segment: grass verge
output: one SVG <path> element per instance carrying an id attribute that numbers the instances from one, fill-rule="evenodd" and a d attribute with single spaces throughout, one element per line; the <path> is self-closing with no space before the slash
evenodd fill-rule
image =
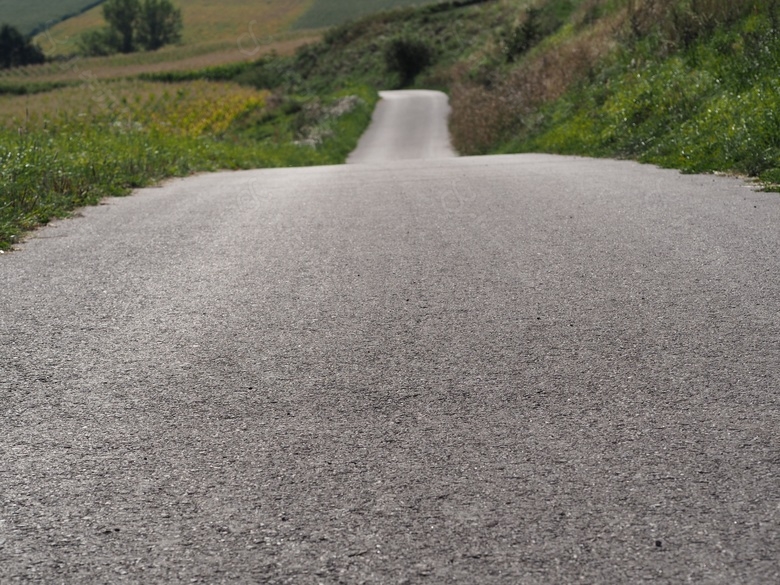
<path id="1" fill-rule="evenodd" d="M 724 172 L 757 177 L 775 191 L 780 181 L 780 86 L 776 73 L 780 65 L 780 3 L 776 0 L 749 0 L 740 4 L 723 0 L 660 0 L 567 2 L 569 9 L 557 27 L 507 65 L 498 51 L 487 52 L 487 66 L 467 68 L 452 84 L 453 112 L 451 127 L 456 147 L 463 154 L 530 152 L 534 151 L 634 159 L 688 172 Z M 534 5 L 542 11 L 563 5 L 563 0 L 548 0 Z"/>
<path id="2" fill-rule="evenodd" d="M 368 124 L 376 100 L 375 92 L 366 88 L 348 88 L 315 100 L 278 99 L 266 93 L 205 88 L 197 83 L 168 85 L 140 84 L 131 91 L 115 88 L 90 112 L 72 110 L 27 121 L 23 126 L 0 128 L 0 250 L 7 250 L 20 240 L 24 233 L 56 217 L 68 216 L 75 208 L 98 203 L 103 197 L 127 194 L 131 189 L 148 185 L 166 177 L 183 176 L 197 171 L 333 164 L 344 162 Z M 211 112 L 204 123 L 203 110 Z"/>

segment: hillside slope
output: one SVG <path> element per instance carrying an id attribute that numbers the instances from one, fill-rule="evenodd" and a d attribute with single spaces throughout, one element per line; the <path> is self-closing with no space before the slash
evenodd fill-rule
<path id="1" fill-rule="evenodd" d="M 463 154 L 476 154 L 536 151 L 636 159 L 693 172 L 720 171 L 759 177 L 769 184 L 780 184 L 780 46 L 780 0 L 748 0 L 739 4 L 724 0 L 511 0 L 476 2 L 463 0 L 372 16 L 329 32 L 320 44 L 303 48 L 294 58 L 261 61 L 252 72 L 242 74 L 242 80 L 265 88 L 280 85 L 310 94 L 343 82 L 368 82 L 378 89 L 398 86 L 401 78 L 387 67 L 386 52 L 398 42 L 423 53 L 426 67 L 413 84 L 443 89 L 451 93 L 451 130 L 456 148 Z"/>
<path id="2" fill-rule="evenodd" d="M 29 34 L 44 27 L 47 23 L 56 22 L 79 14 L 103 0 L 0 0 L 0 23 L 13 25 L 25 34 Z"/>

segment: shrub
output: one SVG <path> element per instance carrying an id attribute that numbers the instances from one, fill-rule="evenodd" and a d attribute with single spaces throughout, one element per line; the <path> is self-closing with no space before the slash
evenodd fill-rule
<path id="1" fill-rule="evenodd" d="M 388 71 L 399 76 L 400 86 L 406 87 L 412 84 L 417 76 L 426 68 L 431 65 L 433 58 L 432 52 L 428 45 L 422 40 L 406 37 L 399 37 L 390 41 L 385 50 L 385 60 Z"/>
<path id="2" fill-rule="evenodd" d="M 87 31 L 81 34 L 77 41 L 77 47 L 80 54 L 87 56 L 102 56 L 111 55 L 119 52 L 121 40 L 113 29 L 108 28 Z"/>

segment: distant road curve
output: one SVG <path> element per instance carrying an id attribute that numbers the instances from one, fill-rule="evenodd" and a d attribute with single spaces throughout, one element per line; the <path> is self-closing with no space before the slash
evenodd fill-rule
<path id="1" fill-rule="evenodd" d="M 441 92 L 428 90 L 398 90 L 380 92 L 381 100 L 376 108 L 371 126 L 361 139 L 357 148 L 350 156 L 347 162 L 351 164 L 368 164 L 402 160 L 439 159 L 457 156 L 450 142 L 447 123 L 450 110 L 447 95 Z"/>

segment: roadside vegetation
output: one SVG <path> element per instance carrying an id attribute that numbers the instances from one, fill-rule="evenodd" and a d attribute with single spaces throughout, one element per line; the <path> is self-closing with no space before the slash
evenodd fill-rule
<path id="1" fill-rule="evenodd" d="M 28 229 L 80 206 L 171 176 L 216 169 L 339 163 L 344 161 L 368 123 L 378 89 L 413 87 L 440 88 L 452 97 L 451 132 L 456 149 L 464 155 L 537 151 L 635 159 L 692 172 L 715 171 L 754 176 L 775 190 L 780 180 L 780 0 L 747 0 L 737 3 L 720 0 L 450 0 L 380 12 L 327 30 L 324 34 L 289 32 L 307 10 L 325 10 L 327 2 L 273 0 L 253 7 L 277 24 L 272 37 L 262 35 L 263 25 L 251 20 L 245 1 L 232 0 L 219 8 L 224 12 L 236 11 L 232 40 L 200 42 L 188 37 L 188 10 L 208 4 L 197 0 L 183 5 L 182 45 L 132 55 L 63 59 L 0 72 L 0 249 L 9 247 Z"/>
<path id="2" fill-rule="evenodd" d="M 453 111 L 450 126 L 456 150 L 465 155 L 536 151 L 636 159 L 689 172 L 724 172 L 756 177 L 775 190 L 780 180 L 780 0 L 493 0 L 457 0 L 369 16 L 355 23 L 331 29 L 319 44 L 301 49 L 295 57 L 262 61 L 238 77 L 259 87 L 271 87 L 281 82 L 316 92 L 320 81 L 336 77 L 380 87 L 434 87 L 450 93 Z"/>
<path id="3" fill-rule="evenodd" d="M 193 172 L 226 169 L 334 164 L 343 162 L 368 124 L 376 100 L 375 93 L 364 88 L 349 88 L 314 99 L 283 97 L 226 82 L 195 81 L 168 83 L 128 80 L 93 85 L 69 87 L 30 96 L 0 96 L 0 105 L 5 117 L 0 128 L 0 250 L 14 245 L 24 232 L 55 217 L 67 216 L 74 208 L 97 203 L 105 196 L 126 194 L 130 189 L 147 185 L 167 177 L 184 176 Z"/>
<path id="4" fill-rule="evenodd" d="M 554 0 L 542 5 L 542 10 L 558 7 L 561 24 L 531 47 L 525 48 L 510 66 L 495 65 L 468 70 L 451 85 L 454 111 L 452 129 L 457 148 L 463 153 L 544 151 L 558 153 L 631 158 L 691 172 L 720 171 L 758 177 L 769 186 L 780 183 L 780 85 L 777 74 L 780 67 L 780 2 L 773 0 L 750 0 L 738 3 L 721 0 L 663 0 L 622 2 L 562 2 Z M 567 16 L 561 8 L 567 4 L 571 7 Z M 527 12 L 519 26 L 529 18 Z"/>

